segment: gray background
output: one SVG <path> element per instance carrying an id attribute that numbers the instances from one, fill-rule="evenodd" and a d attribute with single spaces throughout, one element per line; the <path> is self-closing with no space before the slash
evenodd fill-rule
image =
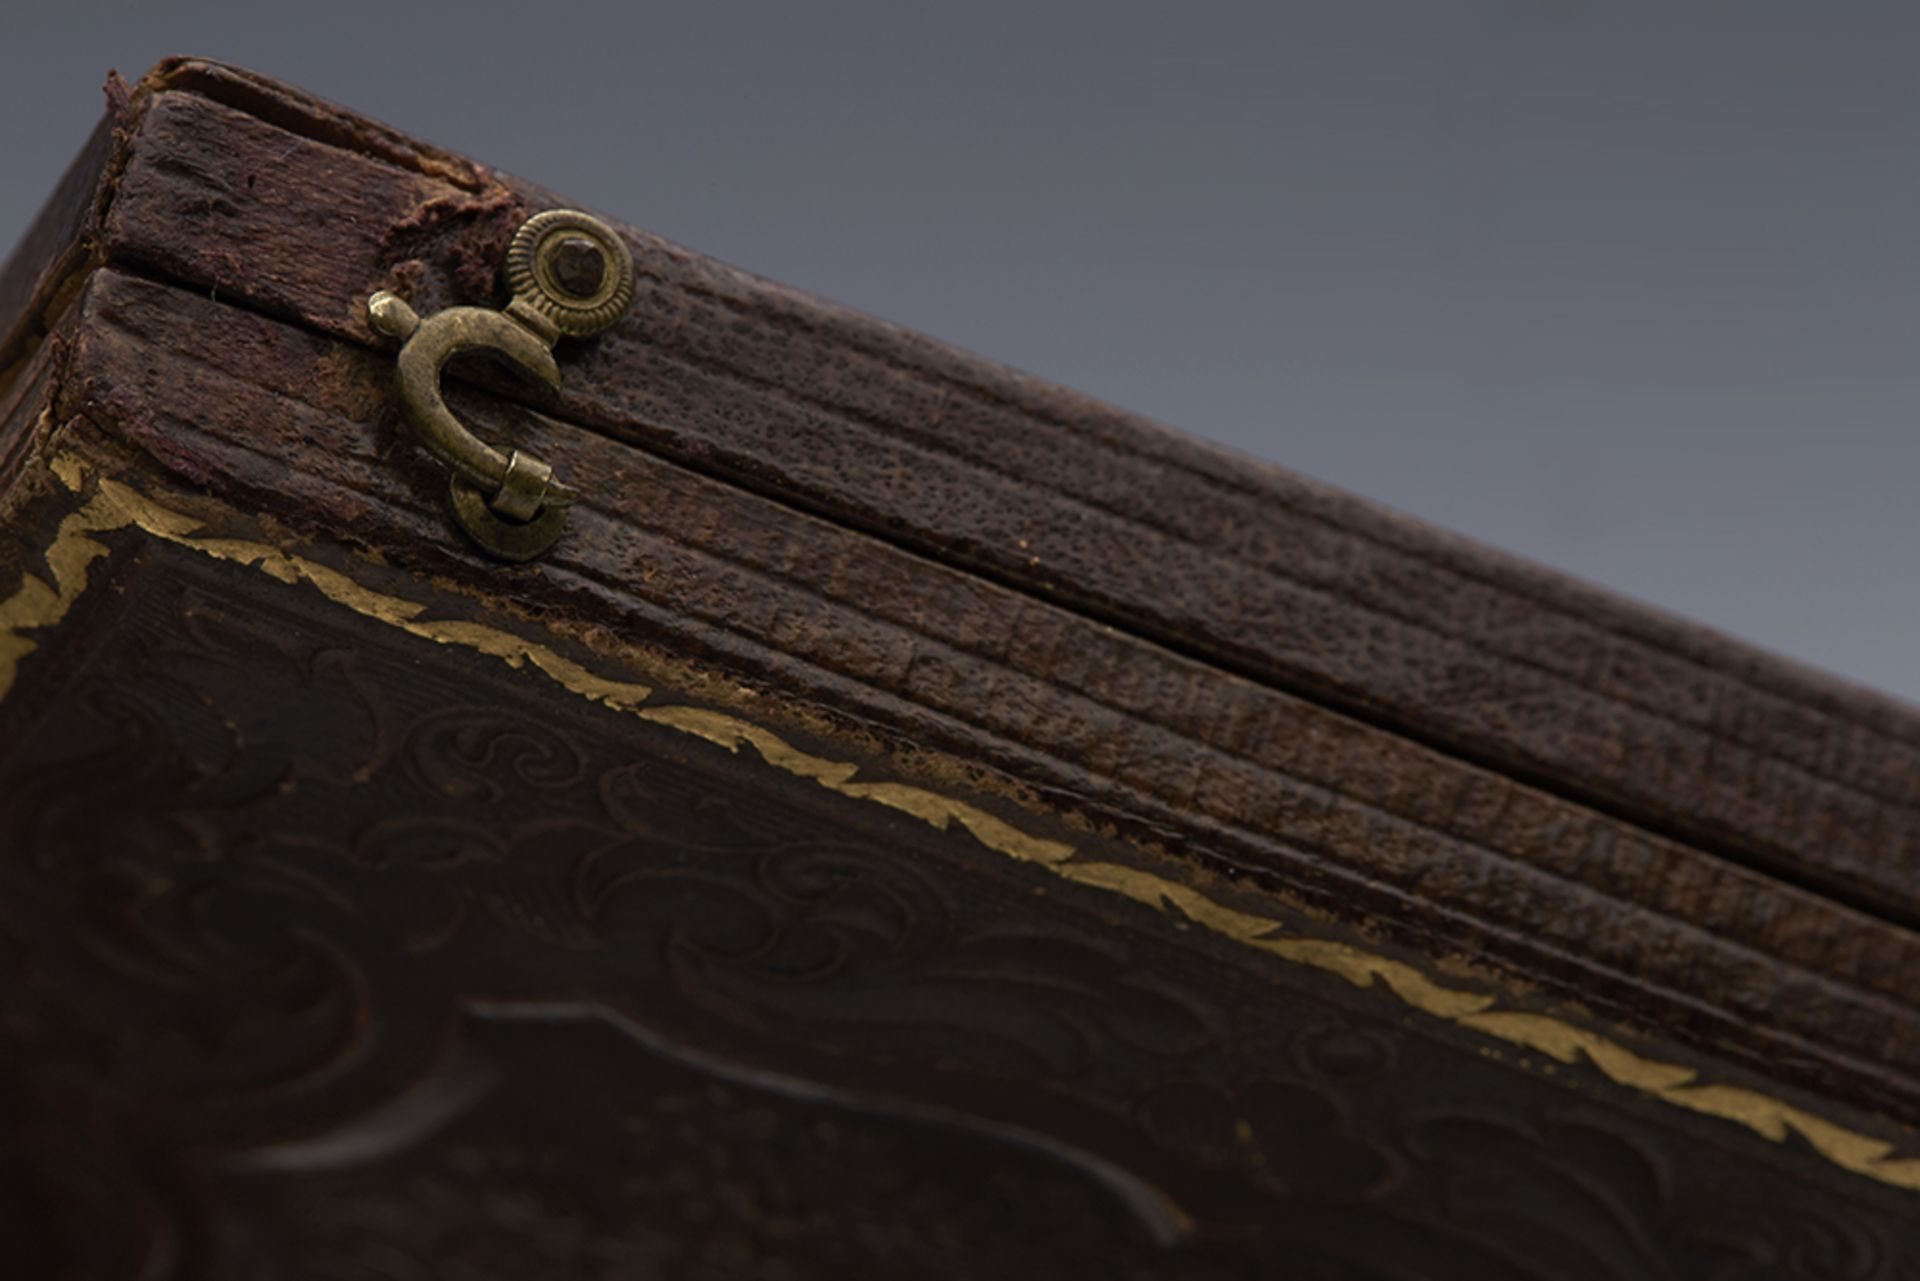
<path id="1" fill-rule="evenodd" d="M 1249 5 L 1091 3 L 567 4 L 100 4 L 41 0 L 0 14 L 0 244 L 15 239 L 97 117 L 107 67 L 133 77 L 171 51 L 222 57 L 291 81 L 719 257 L 943 337 L 1918 701 L 1920 486 L 1920 3 L 1846 0 L 1279 0 Z"/>

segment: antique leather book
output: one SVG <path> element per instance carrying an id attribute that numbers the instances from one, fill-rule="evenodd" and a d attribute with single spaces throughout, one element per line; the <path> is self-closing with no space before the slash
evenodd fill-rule
<path id="1" fill-rule="evenodd" d="M 1895 1281 L 1920 1275 L 1920 715 L 1904 706 L 922 337 L 750 276 L 632 228 L 530 243 L 521 228 L 571 202 L 244 70 L 177 59 L 127 87 L 0 276 L 0 1130 L 5 1276 L 27 1278 L 1031 1277 Z M 505 306 L 538 287 L 597 297 L 631 285 L 588 337 Z M 469 533 L 551 521 L 549 544 L 504 560 Z M 452 487 L 433 423 L 485 464 Z"/>

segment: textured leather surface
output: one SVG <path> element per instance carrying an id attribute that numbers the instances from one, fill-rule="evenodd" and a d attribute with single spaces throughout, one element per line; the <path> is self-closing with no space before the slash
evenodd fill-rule
<path id="1" fill-rule="evenodd" d="M 110 581 L 0 717 L 5 818 L 5 1132 L 0 1164 L 30 1215 L 11 1224 L 13 1259 L 38 1275 L 234 1278 L 1028 1276 L 1606 1279 L 1908 1277 L 1920 1240 L 1908 1193 L 1822 1177 L 1805 1155 L 1597 1084 L 1590 1073 L 1556 1079 L 1337 980 L 1277 963 L 915 822 L 826 793 L 763 763 L 549 691 L 542 679 L 366 621 L 256 571 L 118 537 Z"/>
<path id="2" fill-rule="evenodd" d="M 447 521 L 444 476 L 402 433 L 364 299 L 394 287 L 421 309 L 495 298 L 500 248 L 526 213 L 563 200 L 232 68 L 180 61 L 124 96 L 0 290 L 12 307 L 0 386 L 0 945 L 0 1253 L 37 1277 L 1086 1276 L 1914 1280 L 1919 1101 L 1920 719 L 1909 711 L 1291 476 L 627 229 L 643 284 L 636 313 L 604 339 L 561 349 L 566 395 L 548 403 L 483 367 L 448 387 L 451 406 L 488 438 L 531 444 L 589 492 L 551 557 L 512 569 L 479 558 Z M 702 738 L 669 730 L 720 713 L 750 727 Z"/>
<path id="3" fill-rule="evenodd" d="M 1909 709 L 1288 473 L 1220 451 L 1130 414 L 752 276 L 629 228 L 642 279 L 637 309 L 615 332 L 575 354 L 559 416 L 957 564 L 1414 737 L 1905 921 L 1920 919 L 1920 722 Z M 499 250 L 521 217 L 562 198 L 394 139 L 372 123 L 227 70 L 189 63 L 161 74 L 145 104 L 104 234 L 110 256 L 325 332 L 367 343 L 361 299 L 393 287 L 427 306 L 492 298 Z"/>

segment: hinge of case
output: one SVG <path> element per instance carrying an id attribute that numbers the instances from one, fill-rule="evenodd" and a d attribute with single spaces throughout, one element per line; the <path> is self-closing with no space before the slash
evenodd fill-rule
<path id="1" fill-rule="evenodd" d="M 406 422 L 422 444 L 451 470 L 451 499 L 455 519 L 481 548 L 502 560 L 527 561 L 546 551 L 558 538 L 578 491 L 556 479 L 550 464 L 515 448 L 504 453 L 475 437 L 445 405 L 440 386 L 442 368 L 454 355 L 475 350 L 503 357 L 541 383 L 558 391 L 561 378 L 551 350 L 560 337 L 589 337 L 610 328 L 632 307 L 636 271 L 627 245 L 600 220 L 574 210 L 554 210 L 535 215 L 518 229 L 506 255 L 506 274 L 513 298 L 502 311 L 461 305 L 420 317 L 405 300 L 385 290 L 374 294 L 367 305 L 372 329 L 403 342 L 396 361 L 396 382 Z"/>

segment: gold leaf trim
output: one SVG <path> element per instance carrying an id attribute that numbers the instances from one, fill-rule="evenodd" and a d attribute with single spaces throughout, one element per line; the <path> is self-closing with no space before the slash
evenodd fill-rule
<path id="1" fill-rule="evenodd" d="M 1070 882 L 1114 893 L 1290 963 L 1309 966 L 1365 989 L 1379 985 L 1414 1010 L 1509 1046 L 1571 1065 L 1584 1061 L 1611 1082 L 1691 1112 L 1738 1125 L 1777 1144 L 1797 1136 L 1833 1165 L 1892 1187 L 1920 1191 L 1920 1158 L 1898 1154 L 1894 1145 L 1753 1089 L 1703 1080 L 1695 1068 L 1648 1057 L 1601 1033 L 1546 1014 L 1501 1008 L 1495 995 L 1444 983 L 1409 963 L 1339 941 L 1289 935 L 1280 920 L 1231 907 L 1194 888 L 1138 868 L 1082 858 L 1072 844 L 1029 833 L 971 803 L 911 784 L 859 779 L 859 765 L 810 754 L 766 728 L 729 713 L 694 706 L 649 704 L 653 688 L 598 675 L 542 644 L 485 623 L 431 618 L 426 605 L 368 588 L 345 574 L 262 542 L 201 535 L 202 524 L 109 477 L 100 477 L 90 498 L 62 519 L 44 558 L 52 582 L 30 574 L 0 606 L 0 699 L 12 688 L 20 660 L 37 648 L 29 634 L 61 621 L 85 589 L 89 565 L 109 551 L 94 535 L 129 527 L 211 558 L 251 567 L 286 584 L 308 584 L 334 603 L 418 637 L 486 655 L 515 668 L 532 668 L 573 694 L 737 753 L 749 748 L 769 765 L 846 797 L 888 807 L 944 831 L 958 826 L 991 851 L 1042 867 Z M 76 495 L 85 489 L 86 464 L 76 455 L 61 455 L 51 466 Z"/>

